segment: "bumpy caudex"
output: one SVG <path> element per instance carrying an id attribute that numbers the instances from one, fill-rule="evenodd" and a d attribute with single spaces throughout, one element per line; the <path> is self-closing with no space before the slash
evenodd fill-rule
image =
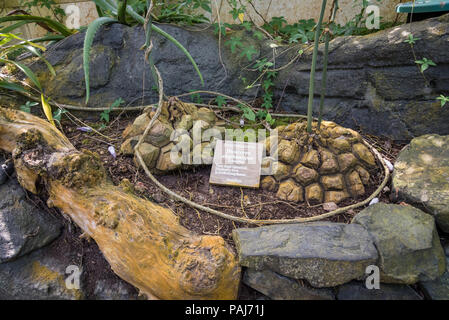
<path id="1" fill-rule="evenodd" d="M 127 193 L 119 187 L 113 185 L 95 153 L 76 150 L 64 135 L 46 121 L 29 114 L 0 107 L 0 149 L 12 153 L 19 181 L 24 188 L 36 194 L 42 188 L 46 188 L 49 196 L 48 205 L 57 207 L 72 218 L 86 234 L 93 238 L 116 274 L 139 289 L 150 298 L 169 299 L 235 299 L 237 295 L 240 272 L 235 256 L 221 237 L 196 235 L 180 225 L 176 217 L 170 210 Z"/>

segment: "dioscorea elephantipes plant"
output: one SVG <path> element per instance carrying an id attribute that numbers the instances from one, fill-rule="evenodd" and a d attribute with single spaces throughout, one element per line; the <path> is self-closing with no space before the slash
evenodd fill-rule
<path id="1" fill-rule="evenodd" d="M 113 23 L 125 23 L 126 19 L 125 15 L 127 14 L 139 24 L 145 24 L 145 18 L 137 13 L 130 5 L 127 5 L 127 0 L 92 0 L 103 13 L 109 13 L 112 17 L 105 17 L 107 16 L 100 17 L 90 24 L 87 30 L 84 43 L 83 62 L 83 66 L 85 75 L 86 91 L 86 104 L 88 103 L 90 94 L 89 83 L 89 60 L 90 52 L 95 34 L 102 25 Z M 155 25 L 151 24 L 151 30 L 161 35 L 166 38 L 174 44 L 185 54 L 192 64 L 200 79 L 202 84 L 205 84 L 201 73 L 194 59 L 183 45 L 173 37 Z"/>

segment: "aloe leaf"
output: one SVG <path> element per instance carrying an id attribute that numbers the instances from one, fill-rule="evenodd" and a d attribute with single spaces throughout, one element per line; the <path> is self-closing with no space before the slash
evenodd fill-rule
<path id="1" fill-rule="evenodd" d="M 117 8 L 115 7 L 105 0 L 93 0 L 96 5 L 101 9 L 104 11 L 110 11 L 113 15 L 117 15 Z"/>
<path id="2" fill-rule="evenodd" d="M 6 59 L 0 58 L 0 62 L 16 65 L 15 66 L 18 68 L 35 84 L 38 89 L 42 92 L 42 88 L 40 82 L 30 68 L 21 63 L 14 61 Z"/>
<path id="3" fill-rule="evenodd" d="M 8 90 L 22 92 L 26 92 L 26 89 L 19 85 L 8 81 L 0 81 L 0 88 L 6 89 Z"/>
<path id="4" fill-rule="evenodd" d="M 28 23 L 25 21 L 20 21 L 22 22 L 18 22 L 9 26 L 5 27 L 1 29 L 0 28 L 0 33 L 8 33 Z"/>
<path id="5" fill-rule="evenodd" d="M 202 85 L 204 85 L 204 82 L 203 77 L 198 67 L 198 66 L 193 58 L 184 46 L 172 36 L 153 24 L 151 24 L 151 29 L 166 38 L 173 43 L 185 54 L 192 64 L 199 77 L 201 81 Z M 132 7 L 128 5 L 127 8 L 127 13 L 131 16 L 138 22 L 142 24 L 146 23 L 145 22 L 145 19 L 140 15 L 134 11 Z"/>
<path id="6" fill-rule="evenodd" d="M 99 28 L 103 25 L 118 22 L 117 20 L 112 18 L 106 17 L 101 17 L 90 23 L 85 35 L 83 53 L 83 65 L 85 77 L 86 93 L 86 103 L 87 105 L 90 95 L 90 82 L 89 78 L 90 72 L 90 53 L 95 35 Z"/>
<path id="7" fill-rule="evenodd" d="M 18 40 L 22 42 L 22 44 L 27 44 L 31 46 L 35 47 L 43 51 L 47 50 L 46 49 L 46 48 L 40 45 L 38 45 L 28 40 L 26 40 L 11 33 L 0 33 L 0 37 L 14 39 Z M 19 44 L 14 45 L 15 46 Z"/>
<path id="8" fill-rule="evenodd" d="M 0 23 L 8 22 L 21 21 L 26 21 L 27 23 L 31 23 L 42 22 L 48 25 L 49 27 L 65 36 L 69 36 L 73 34 L 74 32 L 62 24 L 49 18 L 42 17 L 29 15 L 10 15 L 12 16 L 8 16 L 2 17 L 0 19 Z"/>
<path id="9" fill-rule="evenodd" d="M 61 40 L 65 38 L 65 36 L 61 35 L 50 35 L 46 36 L 32 39 L 30 39 L 27 41 L 31 43 L 46 42 L 53 41 L 57 41 Z M 26 42 L 22 42 L 22 44 L 24 43 Z"/>
<path id="10" fill-rule="evenodd" d="M 53 67 L 43 56 L 35 47 L 31 46 L 22 46 L 33 54 L 40 58 L 47 66 L 51 74 L 54 76 L 56 75 L 55 71 Z"/>

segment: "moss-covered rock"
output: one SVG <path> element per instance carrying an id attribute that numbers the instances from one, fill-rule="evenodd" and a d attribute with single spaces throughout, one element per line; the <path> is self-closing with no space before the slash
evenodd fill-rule
<path id="1" fill-rule="evenodd" d="M 440 243 L 433 217 L 411 206 L 378 203 L 365 209 L 355 216 L 352 223 L 361 225 L 367 229 L 373 240 L 379 253 L 379 265 L 381 273 L 381 282 L 388 283 L 414 284 L 419 281 L 433 280 L 442 275 L 445 269 L 445 258 L 443 249 Z"/>
<path id="2" fill-rule="evenodd" d="M 410 143 L 399 155 L 395 163 L 392 182 L 393 190 L 393 195 L 399 200 L 403 200 L 409 203 L 417 206 L 434 216 L 439 227 L 446 232 L 449 232 L 449 136 L 443 136 L 433 134 L 426 135 L 413 139 Z"/>

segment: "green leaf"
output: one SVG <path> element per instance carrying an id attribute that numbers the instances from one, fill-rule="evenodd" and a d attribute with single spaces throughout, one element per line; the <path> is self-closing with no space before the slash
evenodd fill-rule
<path id="1" fill-rule="evenodd" d="M 204 86 L 204 80 L 202 75 L 195 61 L 191 55 L 183 45 L 173 37 L 172 36 L 153 24 L 151 24 L 151 29 L 166 38 L 178 47 L 187 57 L 193 66 L 200 79 L 202 85 Z M 127 8 L 127 13 L 132 17 L 138 22 L 142 24 L 146 23 L 145 22 L 145 19 L 137 13 L 136 13 L 132 7 L 128 5 Z"/>
<path id="2" fill-rule="evenodd" d="M 249 61 L 253 60 L 252 59 L 252 56 L 258 53 L 258 52 L 254 47 L 252 44 L 251 46 L 245 47 L 243 49 L 240 55 L 241 56 L 246 56 Z"/>
<path id="3" fill-rule="evenodd" d="M 28 23 L 25 21 L 21 21 L 19 22 L 18 22 L 9 26 L 5 27 L 1 29 L 0 28 L 0 33 L 7 33 L 11 32 L 16 29 L 21 27 Z"/>
<path id="4" fill-rule="evenodd" d="M 90 53 L 95 35 L 99 28 L 103 25 L 118 22 L 117 20 L 112 18 L 106 17 L 100 17 L 95 20 L 89 25 L 85 35 L 83 53 L 83 65 L 85 78 L 86 94 L 86 99 L 85 103 L 87 104 L 89 100 L 90 94 L 90 82 L 89 78 L 90 74 Z"/>
<path id="5" fill-rule="evenodd" d="M 241 107 L 243 111 L 243 114 L 245 118 L 251 121 L 255 121 L 256 117 L 255 113 L 249 107 L 245 106 L 244 106 L 242 107 Z"/>
<path id="6" fill-rule="evenodd" d="M 404 41 L 404 42 L 408 43 L 412 45 L 416 43 L 416 41 L 420 40 L 420 38 L 414 38 L 414 37 L 411 33 L 408 37 L 408 39 Z"/>
<path id="7" fill-rule="evenodd" d="M 22 105 L 19 107 L 21 111 L 28 113 L 31 113 L 31 108 L 29 106 L 25 105 Z"/>
<path id="8" fill-rule="evenodd" d="M 269 79 L 265 80 L 264 80 L 262 85 L 264 90 L 267 91 L 271 88 L 270 87 L 274 85 L 274 83 Z"/>
<path id="9" fill-rule="evenodd" d="M 253 33 L 253 35 L 256 39 L 261 40 L 264 38 L 264 34 L 260 31 L 256 30 Z"/>
<path id="10" fill-rule="evenodd" d="M 59 124 L 61 120 L 63 114 L 67 112 L 68 111 L 61 109 L 56 110 L 53 114 L 53 120 L 57 121 Z"/>
<path id="11" fill-rule="evenodd" d="M 26 92 L 26 89 L 21 86 L 11 82 L 5 81 L 0 81 L 0 88 L 6 89 L 8 90 L 22 92 Z"/>
<path id="12" fill-rule="evenodd" d="M 39 104 L 36 102 L 32 102 L 28 101 L 24 104 L 26 105 L 22 105 L 19 107 L 21 111 L 23 111 L 29 113 L 31 112 L 31 107 L 33 107 Z"/>
<path id="13" fill-rule="evenodd" d="M 448 104 L 449 100 L 449 97 L 447 97 L 441 94 L 438 98 L 437 96 L 437 100 L 440 100 L 441 104 L 441 107 L 444 107 L 447 102 Z"/>
<path id="14" fill-rule="evenodd" d="M 227 41 L 226 40 L 225 45 L 229 45 L 231 49 L 231 52 L 234 53 L 237 47 L 241 47 L 242 46 L 241 37 L 235 36 L 234 36 L 230 38 L 231 39 Z"/>
<path id="15" fill-rule="evenodd" d="M 53 67 L 42 55 L 35 47 L 29 45 L 27 46 L 23 46 L 23 48 L 24 48 L 32 53 L 41 59 L 47 66 L 47 67 L 52 75 L 55 76 L 57 76 Z"/>
<path id="16" fill-rule="evenodd" d="M 10 15 L 12 16 L 8 16 L 0 18 L 0 24 L 6 22 L 24 21 L 27 23 L 35 23 L 40 22 L 44 23 L 49 27 L 57 32 L 58 32 L 65 36 L 69 36 L 73 34 L 74 32 L 62 24 L 56 21 L 49 18 L 42 17 L 29 15 Z"/>
<path id="17" fill-rule="evenodd" d="M 23 64 L 15 61 L 0 58 L 0 62 L 12 64 L 16 66 L 18 68 L 35 84 L 38 89 L 42 92 L 42 88 L 40 82 L 30 68 Z"/>
<path id="18" fill-rule="evenodd" d="M 226 104 L 226 99 L 222 96 L 217 96 L 217 98 L 215 100 L 218 106 L 221 107 Z"/>
<path id="19" fill-rule="evenodd" d="M 275 121 L 272 117 L 270 113 L 269 112 L 266 116 L 265 120 L 271 125 L 272 125 L 276 122 Z"/>

